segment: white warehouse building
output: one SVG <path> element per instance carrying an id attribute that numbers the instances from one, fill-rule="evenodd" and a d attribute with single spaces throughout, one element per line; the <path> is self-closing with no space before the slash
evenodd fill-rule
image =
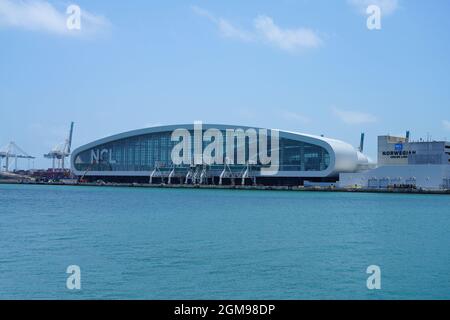
<path id="1" fill-rule="evenodd" d="M 377 168 L 356 173 L 341 173 L 339 180 L 339 187 L 344 188 L 360 188 L 379 189 L 400 188 L 431 190 L 443 190 L 450 189 L 450 142 L 442 141 L 409 141 L 409 133 L 407 137 L 383 136 L 378 136 L 378 164 Z"/>

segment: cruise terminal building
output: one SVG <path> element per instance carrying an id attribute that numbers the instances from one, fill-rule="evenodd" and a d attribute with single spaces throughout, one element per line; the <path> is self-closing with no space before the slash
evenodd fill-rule
<path id="1" fill-rule="evenodd" d="M 73 173 L 83 181 L 127 182 L 164 184 L 213 184 L 293 185 L 297 186 L 312 183 L 332 184 L 337 182 L 341 173 L 354 173 L 368 170 L 371 165 L 368 158 L 358 149 L 343 141 L 324 137 L 288 131 L 228 125 L 202 124 L 200 128 L 201 141 L 198 137 L 199 128 L 194 124 L 153 127 L 122 133 L 101 139 L 80 147 L 72 152 L 71 165 Z M 174 161 L 174 149 L 179 148 L 183 142 L 184 149 L 180 154 L 186 162 Z M 208 149 L 216 162 L 206 162 L 204 157 L 198 157 L 198 149 L 205 153 Z M 277 168 L 269 172 L 268 167 L 273 166 L 273 162 L 269 164 L 263 159 L 276 159 Z M 184 133 L 183 139 L 174 138 L 174 132 Z M 263 143 L 268 144 L 268 150 L 262 150 Z M 215 148 L 211 148 L 211 143 L 215 143 Z M 252 157 L 252 151 L 256 152 Z"/>

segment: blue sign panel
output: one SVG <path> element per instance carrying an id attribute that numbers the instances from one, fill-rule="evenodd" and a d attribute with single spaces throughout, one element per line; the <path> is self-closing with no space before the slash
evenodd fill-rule
<path id="1" fill-rule="evenodd" d="M 403 151 L 403 145 L 402 143 L 399 143 L 395 144 L 395 151 Z"/>

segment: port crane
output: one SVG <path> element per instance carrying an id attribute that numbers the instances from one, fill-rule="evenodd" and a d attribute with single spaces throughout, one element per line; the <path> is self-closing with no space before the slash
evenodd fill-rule
<path id="1" fill-rule="evenodd" d="M 55 171 L 56 168 L 61 169 L 63 172 L 65 169 L 65 158 L 69 157 L 71 153 L 71 149 L 72 139 L 73 134 L 74 122 L 71 122 L 69 135 L 65 142 L 61 144 L 56 146 L 48 153 L 44 155 L 45 158 L 52 159 L 52 171 Z"/>
<path id="2" fill-rule="evenodd" d="M 0 149 L 0 173 L 4 168 L 5 173 L 10 171 L 11 162 L 10 164 L 10 159 L 14 159 L 15 169 L 16 172 L 17 170 L 17 165 L 18 159 L 35 159 L 35 157 L 31 156 L 22 149 L 14 142 L 10 142 L 9 144 L 4 147 Z M 5 159 L 6 160 L 4 166 L 3 163 L 3 159 Z"/>

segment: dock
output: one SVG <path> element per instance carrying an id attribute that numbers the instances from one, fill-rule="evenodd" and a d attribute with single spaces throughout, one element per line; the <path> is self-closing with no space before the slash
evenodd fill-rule
<path id="1" fill-rule="evenodd" d="M 408 194 L 429 194 L 450 195 L 450 190 L 430 190 L 407 188 L 390 188 L 386 189 L 372 188 L 343 188 L 332 186 L 334 187 L 322 187 L 316 186 L 312 187 L 298 186 L 273 186 L 251 185 L 215 185 L 193 184 L 152 184 L 130 183 L 108 183 L 104 182 L 100 183 L 95 182 L 91 183 L 83 182 L 39 182 L 23 180 L 10 180 L 0 179 L 0 184 L 27 185 L 71 186 L 92 187 L 111 187 L 146 188 L 180 189 L 202 189 L 243 190 L 274 191 L 286 191 L 299 192 L 303 191 L 310 192 L 334 192 L 367 193 L 385 193 Z"/>

